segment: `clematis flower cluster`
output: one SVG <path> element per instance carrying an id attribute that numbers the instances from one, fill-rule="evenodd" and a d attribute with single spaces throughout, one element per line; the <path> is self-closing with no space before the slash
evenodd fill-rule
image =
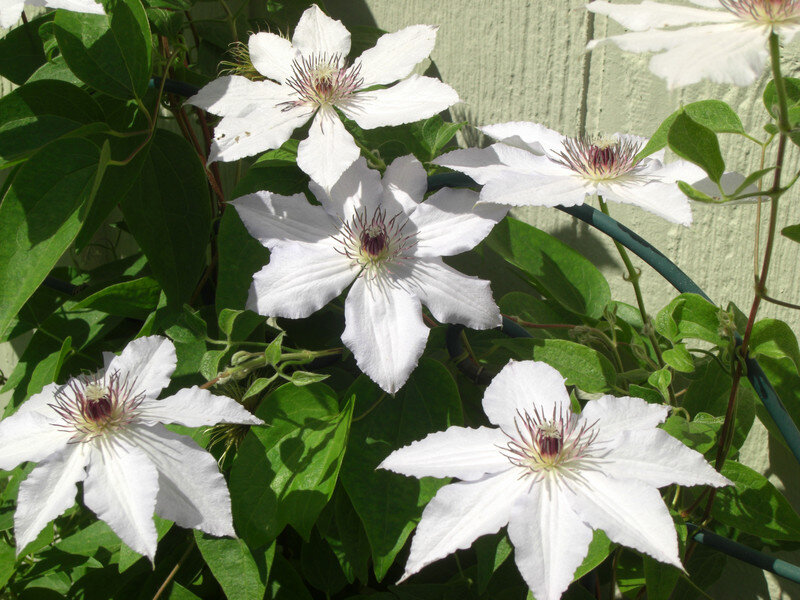
<path id="1" fill-rule="evenodd" d="M 689 0 L 702 8 L 646 0 L 638 4 L 611 3 L 604 0 L 595 0 L 587 5 L 587 10 L 610 17 L 632 31 L 600 40 L 591 41 L 588 48 L 592 49 L 604 41 L 611 41 L 624 50 L 632 52 L 657 52 L 650 61 L 650 70 L 656 75 L 665 79 L 670 89 L 692 84 L 705 79 L 719 83 L 730 83 L 743 86 L 753 83 L 763 70 L 768 58 L 768 38 L 773 32 L 789 43 L 800 31 L 800 4 L 795 0 Z"/>
<path id="2" fill-rule="evenodd" d="M 410 123 L 433 116 L 458 102 L 458 95 L 451 87 L 433 78 L 411 74 L 414 67 L 429 55 L 435 43 L 436 27 L 416 25 L 383 36 L 351 64 L 347 62 L 351 44 L 350 34 L 341 22 L 330 18 L 314 5 L 303 13 L 291 41 L 264 31 L 249 38 L 249 55 L 254 68 L 267 80 L 253 81 L 238 75 L 222 77 L 209 83 L 187 102 L 224 118 L 216 127 L 209 161 L 230 161 L 278 147 L 286 141 L 295 129 L 312 120 L 308 135 L 298 146 L 297 165 L 322 187 L 329 190 L 360 154 L 360 150 L 340 119 L 337 109 L 364 129 Z"/>
<path id="3" fill-rule="evenodd" d="M 495 428 L 451 427 L 391 453 L 379 467 L 413 477 L 455 477 L 462 480 L 442 487 L 427 506 L 415 533 L 403 580 L 429 564 L 457 550 L 467 548 L 479 536 L 494 533 L 506 525 L 518 568 L 537 600 L 555 600 L 561 597 L 587 553 L 593 530 L 600 529 L 612 540 L 682 569 L 674 523 L 657 489 L 670 484 L 725 486 L 732 483 L 706 463 L 703 456 L 656 427 L 666 419 L 669 408 L 636 398 L 606 396 L 588 402 L 580 414 L 573 413 L 563 379 L 555 369 L 540 361 L 509 362 L 487 387 L 483 400 L 484 411 Z"/>
<path id="4" fill-rule="evenodd" d="M 0 0 L 0 28 L 10 28 L 20 19 L 24 6 L 37 6 L 93 14 L 104 14 L 103 6 L 94 0 Z"/>
<path id="5" fill-rule="evenodd" d="M 164 422 L 194 427 L 223 423 L 264 424 L 233 400 L 196 387 L 179 390 L 178 394 L 159 400 L 158 395 L 168 384 L 177 362 L 173 342 L 159 336 L 138 338 L 128 344 L 119 356 L 107 355 L 105 371 L 90 376 L 73 378 L 63 385 L 51 384 L 22 404 L 16 413 L 0 422 L 0 468 L 8 471 L 26 460 L 40 463 L 20 485 L 14 524 L 18 554 L 47 524 L 74 504 L 77 482 L 83 482 L 83 502 L 133 550 L 154 560 L 157 542 L 153 513 L 187 528 L 196 528 L 215 536 L 234 536 L 229 491 L 213 456 L 187 436 L 175 434 L 164 427 Z"/>
<path id="6" fill-rule="evenodd" d="M 481 127 L 481 131 L 499 142 L 484 149 L 471 148 L 452 151 L 435 159 L 435 163 L 464 173 L 483 186 L 480 195 L 480 202 L 517 206 L 572 206 L 582 204 L 588 196 L 600 195 L 606 200 L 635 205 L 670 221 L 688 226 L 693 221 L 689 201 L 675 184 L 678 179 L 692 183 L 705 177 L 703 171 L 694 164 L 681 160 L 663 164 L 663 149 L 643 159 L 636 156 L 649 140 L 638 136 L 617 134 L 605 139 L 576 138 L 566 137 L 539 124 L 527 122 L 512 122 Z"/>
<path id="7" fill-rule="evenodd" d="M 263 315 L 293 318 L 305 318 L 336 297 L 352 282 L 345 304 L 345 329 L 341 339 L 354 355 L 360 369 L 389 393 L 394 393 L 404 384 L 423 352 L 429 332 L 421 317 L 421 303 L 426 305 L 436 320 L 482 329 L 497 327 L 501 324 L 500 312 L 492 297 L 489 282 L 461 274 L 445 264 L 440 257 L 453 255 L 474 248 L 506 214 L 506 208 L 495 206 L 474 207 L 478 195 L 469 190 L 441 189 L 422 202 L 427 186 L 427 173 L 415 157 L 399 157 L 387 169 L 383 178 L 360 157 L 328 192 L 312 182 L 310 188 L 322 206 L 309 205 L 303 193 L 288 197 L 264 191 L 238 198 L 233 203 L 247 230 L 271 251 L 270 262 L 254 276 L 247 307 Z"/>

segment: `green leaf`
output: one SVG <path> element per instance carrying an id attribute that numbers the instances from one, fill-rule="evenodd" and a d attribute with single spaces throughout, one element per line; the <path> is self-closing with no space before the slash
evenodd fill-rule
<path id="1" fill-rule="evenodd" d="M 692 356 L 689 352 L 684 344 L 676 344 L 673 348 L 666 350 L 661 354 L 665 363 L 677 371 L 688 373 L 694 371 L 694 362 Z"/>
<path id="2" fill-rule="evenodd" d="M 679 114 L 685 113 L 695 122 L 717 133 L 733 133 L 744 134 L 745 131 L 738 116 L 728 104 L 718 100 L 706 100 L 691 103 L 674 112 L 663 121 L 644 148 L 639 152 L 638 157 L 645 157 L 665 147 L 668 142 L 668 133 Z"/>
<path id="3" fill-rule="evenodd" d="M 712 197 L 697 189 L 684 181 L 678 180 L 677 184 L 679 188 L 689 199 L 704 203 L 713 204 L 717 204 L 721 202 L 721 197 Z"/>
<path id="4" fill-rule="evenodd" d="M 325 385 L 315 384 L 300 388 L 288 384 L 279 388 L 263 401 L 255 414 L 271 427 L 253 428 L 241 444 L 231 471 L 230 484 L 234 517 L 238 531 L 251 547 L 270 543 L 288 523 L 307 539 L 319 513 L 328 501 L 336 483 L 349 430 L 353 407 L 351 402 L 340 412 L 333 391 Z"/>
<path id="5" fill-rule="evenodd" d="M 116 551 L 120 548 L 121 543 L 118 537 L 104 521 L 95 521 L 86 527 L 71 535 L 57 542 L 54 546 L 64 552 L 88 557 L 93 556 L 100 550 L 104 548 L 112 552 Z"/>
<path id="6" fill-rule="evenodd" d="M 562 309 L 553 303 L 545 301 L 524 292 L 512 292 L 502 297 L 498 303 L 502 314 L 514 317 L 522 321 L 538 325 L 555 324 L 559 325 L 582 324 L 579 317 L 574 314 Z M 519 324 L 524 327 L 535 337 L 544 338 L 557 337 L 555 338 L 569 339 L 570 329 L 566 327 L 562 328 L 551 328 L 529 327 L 523 323 Z"/>
<path id="7" fill-rule="evenodd" d="M 46 57 L 42 41 L 38 33 L 39 27 L 45 23 L 51 22 L 55 14 L 51 12 L 33 19 L 6 32 L 0 40 L 0 76 L 18 85 L 22 85 L 38 68 L 46 62 Z"/>
<path id="8" fill-rule="evenodd" d="M 791 240 L 800 243 L 800 224 L 787 226 L 781 229 L 781 234 Z"/>
<path id="9" fill-rule="evenodd" d="M 610 553 L 614 546 L 602 530 L 595 530 L 585 558 L 573 575 L 573 581 L 588 573 L 602 563 Z"/>
<path id="10" fill-rule="evenodd" d="M 700 412 L 693 421 L 687 421 L 683 416 L 673 415 L 668 417 L 662 428 L 672 436 L 678 439 L 691 448 L 703 454 L 716 446 L 717 435 L 722 425 L 722 418 L 718 418 Z"/>
<path id="11" fill-rule="evenodd" d="M 494 572 L 501 566 L 510 555 L 513 547 L 504 533 L 482 536 L 473 542 L 472 547 L 475 552 L 477 560 L 477 577 L 476 584 L 479 594 L 484 593 Z"/>
<path id="12" fill-rule="evenodd" d="M 773 118 L 777 118 L 778 112 L 778 102 L 776 89 L 774 80 L 770 80 L 765 87 L 762 98 L 766 109 Z M 787 101 L 789 108 L 800 103 L 800 79 L 783 77 L 784 84 L 787 94 Z"/>
<path id="13" fill-rule="evenodd" d="M 718 183 L 725 168 L 725 164 L 721 154 L 718 140 L 714 131 L 700 124 L 684 112 L 677 115 L 669 130 L 667 138 L 669 146 L 678 156 L 696 164 L 704 170 L 712 181 Z"/>
<path id="14" fill-rule="evenodd" d="M 132 234 L 146 255 L 154 276 L 164 291 L 170 304 L 178 306 L 189 300 L 196 286 L 205 261 L 205 254 L 211 229 L 210 199 L 204 171 L 189 143 L 176 134 L 160 129 L 156 133 L 149 154 L 138 179 L 120 204 Z"/>
<path id="15" fill-rule="evenodd" d="M 672 375 L 668 368 L 662 368 L 651 373 L 648 378 L 648 383 L 661 392 L 662 396 L 668 397 L 668 389 L 672 379 Z"/>
<path id="16" fill-rule="evenodd" d="M 356 396 L 355 413 L 362 416 L 353 424 L 341 475 L 342 482 L 364 526 L 372 551 L 374 572 L 379 581 L 384 577 L 419 519 L 424 507 L 445 482 L 431 478 L 415 479 L 375 469 L 393 450 L 461 421 L 461 410 L 458 392 L 452 377 L 440 363 L 423 358 L 405 385 L 393 398 L 389 397 L 366 377 L 362 375 L 346 393 L 344 397 Z"/>
<path id="17" fill-rule="evenodd" d="M 38 393 L 42 390 L 44 386 L 57 380 L 59 377 L 63 364 L 72 350 L 72 341 L 71 337 L 67 337 L 63 342 L 59 350 L 53 353 L 45 359 L 35 365 L 28 384 L 27 391 L 28 396 Z"/>
<path id="18" fill-rule="evenodd" d="M 338 560 L 342 570 L 350 584 L 357 579 L 366 584 L 369 580 L 368 565 L 371 554 L 368 539 L 364 528 L 343 487 L 339 486 L 334 493 L 333 498 L 325 509 L 332 512 L 332 517 L 323 529 L 321 519 L 317 524 Z"/>
<path id="19" fill-rule="evenodd" d="M 423 148 L 427 151 L 427 156 L 422 158 L 429 161 L 440 154 L 441 150 L 450 142 L 455 135 L 465 124 L 465 122 L 454 123 L 444 122 L 440 115 L 435 115 L 425 121 L 414 125 L 412 127 Z"/>
<path id="20" fill-rule="evenodd" d="M 219 258 L 218 279 L 216 294 L 216 308 L 219 313 L 225 308 L 236 309 L 244 309 L 254 273 L 262 268 L 269 260 L 269 251 L 247 232 L 236 211 L 229 209 L 222 215 L 217 240 Z"/>
<path id="21" fill-rule="evenodd" d="M 243 540 L 237 539 L 212 537 L 195 529 L 194 537 L 203 558 L 225 593 L 225 597 L 231 600 L 248 600 L 263 597 L 266 590 L 269 573 L 275 553 L 275 544 L 252 551 Z"/>
<path id="22" fill-rule="evenodd" d="M 283 195 L 290 195 L 303 192 L 307 187 L 309 180 L 308 176 L 296 166 L 296 158 L 298 141 L 290 139 L 279 148 L 267 152 L 261 155 L 237 184 L 232 196 L 237 197 L 263 190 Z"/>
<path id="23" fill-rule="evenodd" d="M 340 566 L 336 556 L 331 548 L 315 528 L 308 543 L 304 543 L 301 548 L 300 565 L 304 579 L 313 587 L 324 592 L 328 598 L 340 591 L 348 583 Z"/>
<path id="24" fill-rule="evenodd" d="M 681 575 L 681 571 L 675 567 L 655 560 L 644 554 L 644 571 L 647 590 L 647 596 L 648 600 L 669 600 L 676 585 Z"/>
<path id="25" fill-rule="evenodd" d="M 244 311 L 240 310 L 224 309 L 219 313 L 218 320 L 220 331 L 225 334 L 227 340 L 244 341 L 253 331 L 257 327 L 265 322 L 265 317 L 248 310 Z"/>
<path id="26" fill-rule="evenodd" d="M 156 309 L 161 291 L 157 282 L 148 276 L 111 285 L 90 295 L 82 300 L 75 306 L 75 310 L 89 308 L 104 312 L 109 314 L 137 319 L 145 319 L 151 311 Z"/>
<path id="27" fill-rule="evenodd" d="M 266 591 L 265 600 L 313 600 L 312 596 L 305 585 L 303 579 L 292 566 L 290 562 L 279 553 L 276 553 L 273 563 L 270 580 Z"/>
<path id="28" fill-rule="evenodd" d="M 95 89 L 111 96 L 124 99 L 145 96 L 151 73 L 151 40 L 149 26 L 143 6 L 139 0 L 107 0 L 105 4 L 106 15 L 85 14 L 68 11 L 59 11 L 55 18 L 55 34 L 60 51 L 71 71 L 87 84 Z"/>
<path id="29" fill-rule="evenodd" d="M 0 99 L 0 167 L 7 166 L 25 157 L 46 144 L 65 135 L 78 131 L 86 125 L 104 120 L 103 112 L 90 95 L 78 87 L 62 81 L 45 80 L 29 83 L 14 90 Z M 98 126 L 106 127 L 98 122 Z"/>
<path id="30" fill-rule="evenodd" d="M 756 358 L 767 356 L 778 359 L 787 357 L 793 361 L 796 367 L 800 373 L 800 350 L 797 339 L 788 324 L 777 319 L 764 319 L 755 323 L 752 330 L 749 348 L 750 357 Z"/>
<path id="31" fill-rule="evenodd" d="M 707 341 L 719 346 L 725 345 L 725 340 L 720 333 L 720 309 L 700 296 L 693 294 L 681 294 L 673 300 L 659 312 L 656 318 L 655 327 L 660 334 L 675 342 L 685 339 L 699 339 Z"/>
<path id="32" fill-rule="evenodd" d="M 512 218 L 507 218 L 496 225 L 486 241 L 489 247 L 529 276 L 538 289 L 572 312 L 599 319 L 611 298 L 609 285 L 598 269 L 579 253 L 557 239 L 534 227 Z"/>
<path id="33" fill-rule="evenodd" d="M 718 490 L 715 502 L 712 507 L 712 517 L 722 523 L 744 532 L 768 539 L 781 540 L 800 540 L 800 518 L 783 495 L 762 475 L 744 465 L 731 461 L 726 461 L 721 473 L 734 482 L 734 486 L 723 487 Z"/>
<path id="34" fill-rule="evenodd" d="M 40 150 L 20 168 L 6 192 L 0 205 L 0 269 L 0 335 L 4 332 L 14 316 L 33 293 L 74 239 L 80 229 L 85 213 L 95 194 L 105 167 L 100 150 L 89 141 L 75 138 L 56 141 Z"/>
<path id="35" fill-rule="evenodd" d="M 328 378 L 329 374 L 323 374 L 304 371 L 295 371 L 291 374 L 290 379 L 291 383 L 296 386 L 304 386 L 309 385 L 312 383 L 320 382 Z"/>
<path id="36" fill-rule="evenodd" d="M 571 341 L 550 339 L 536 344 L 534 348 L 534 359 L 545 362 L 557 369 L 566 379 L 566 385 L 574 385 L 585 392 L 596 393 L 609 391 L 616 380 L 616 372 L 610 361 L 604 356 L 592 348 Z"/>

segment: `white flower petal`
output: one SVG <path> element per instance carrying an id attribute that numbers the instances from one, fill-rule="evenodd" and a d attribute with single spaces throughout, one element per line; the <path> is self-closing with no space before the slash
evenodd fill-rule
<path id="1" fill-rule="evenodd" d="M 689 0 L 691 3 L 708 8 L 723 8 L 719 0 Z"/>
<path id="2" fill-rule="evenodd" d="M 406 77 L 410 74 L 415 66 L 430 55 L 435 44 L 436 34 L 438 27 L 426 25 L 414 25 L 392 33 L 382 35 L 377 41 L 374 47 L 367 50 L 354 62 L 359 70 L 359 75 L 363 80 L 363 87 L 370 87 L 377 84 L 387 84 Z"/>
<path id="3" fill-rule="evenodd" d="M 712 468 L 702 455 L 660 429 L 624 431 L 620 434 L 615 445 L 611 447 L 603 463 L 603 471 L 609 475 L 620 479 L 633 478 L 658 488 L 675 483 L 683 486 L 712 485 L 719 487 L 731 485 L 730 481 Z"/>
<path id="4" fill-rule="evenodd" d="M 210 426 L 218 423 L 263 424 L 262 420 L 254 416 L 235 400 L 226 396 L 215 395 L 207 390 L 193 386 L 179 390 L 177 394 L 161 400 L 146 399 L 140 406 L 140 415 L 143 420 L 164 423 L 175 423 L 189 427 Z"/>
<path id="5" fill-rule="evenodd" d="M 422 321 L 420 301 L 386 277 L 379 275 L 374 278 L 358 277 L 348 294 L 345 304 L 345 329 L 341 340 L 352 351 L 359 368 L 388 393 L 395 393 L 405 383 L 424 350 L 429 331 Z"/>
<path id="6" fill-rule="evenodd" d="M 280 102 L 289 100 L 291 89 L 282 86 L 270 81 L 263 81 L 255 82 L 241 76 L 234 75 L 221 77 L 213 80 L 202 88 L 193 96 L 186 100 L 186 103 L 196 106 L 216 115 L 235 118 L 240 117 L 250 118 L 250 114 L 258 111 L 265 106 L 274 106 Z"/>
<path id="7" fill-rule="evenodd" d="M 455 150 L 442 155 L 433 160 L 433 163 L 464 173 L 480 185 L 484 185 L 490 180 L 502 177 L 515 170 L 502 163 L 496 151 L 497 144 L 486 148 L 471 148 Z"/>
<path id="8" fill-rule="evenodd" d="M 350 34 L 340 21 L 332 19 L 323 13 L 317 5 L 313 5 L 304 12 L 296 26 L 292 40 L 292 46 L 301 52 L 304 56 L 321 55 L 346 57 L 350 51 Z"/>
<path id="9" fill-rule="evenodd" d="M 355 120 L 361 128 L 370 129 L 382 126 L 393 126 L 414 122 L 434 116 L 459 101 L 458 95 L 453 88 L 434 78 L 412 75 L 389 88 L 358 92 L 339 107 L 348 118 Z"/>
<path id="10" fill-rule="evenodd" d="M 698 166 L 688 161 L 681 160 L 677 160 L 672 162 L 661 165 L 657 172 L 658 177 L 661 181 L 668 182 L 674 182 L 681 180 L 693 184 L 702 179 L 706 178 L 705 172 Z"/>
<path id="11" fill-rule="evenodd" d="M 13 27 L 20 19 L 25 3 L 24 1 L 10 0 L 2 0 L 0 3 L 0 27 L 7 29 Z"/>
<path id="12" fill-rule="evenodd" d="M 664 183 L 657 181 L 653 181 L 644 185 L 631 186 L 624 183 L 609 182 L 598 185 L 598 193 L 606 200 L 628 204 L 632 204 L 657 215 L 671 222 L 687 226 L 692 224 L 692 212 L 689 200 L 680 190 L 675 183 Z"/>
<path id="13" fill-rule="evenodd" d="M 291 135 L 295 129 L 305 124 L 311 116 L 312 110 L 304 106 L 291 107 L 285 110 L 274 103 L 263 104 L 257 109 L 245 116 L 239 117 L 225 116 L 215 128 L 215 134 L 208 160 L 209 163 L 219 161 L 228 162 L 255 155 L 267 150 L 280 147 Z"/>
<path id="14" fill-rule="evenodd" d="M 575 513 L 569 505 L 568 499 L 559 488 L 559 482 L 546 477 L 541 481 L 530 485 L 530 493 L 518 497 L 512 509 L 508 527 L 509 538 L 514 547 L 514 558 L 520 572 L 537 600 L 558 600 L 572 581 L 574 573 L 584 559 L 593 536 L 592 530 Z"/>
<path id="15" fill-rule="evenodd" d="M 683 568 L 678 555 L 678 542 L 674 524 L 668 510 L 656 488 L 633 479 L 619 480 L 609 476 L 601 471 L 581 470 L 580 479 L 563 488 L 564 495 L 568 496 L 570 505 L 581 518 L 594 529 L 602 529 L 612 541 L 635 549 L 678 568 Z"/>
<path id="16" fill-rule="evenodd" d="M 670 408 L 664 405 L 650 404 L 641 398 L 629 397 L 617 397 L 605 395 L 598 399 L 588 401 L 581 414 L 581 419 L 588 424 L 597 423 L 600 440 L 613 439 L 625 431 L 632 430 L 650 430 L 666 420 Z"/>
<path id="17" fill-rule="evenodd" d="M 610 17 L 628 29 L 639 31 L 670 26 L 686 25 L 696 23 L 719 23 L 737 21 L 738 17 L 733 13 L 726 11 L 712 11 L 647 0 L 639 4 L 612 4 L 606 1 L 597 0 L 586 5 L 586 9 L 592 12 Z"/>
<path id="18" fill-rule="evenodd" d="M 570 400 L 564 383 L 564 379 L 557 370 L 543 362 L 525 361 L 518 362 L 511 360 L 495 377 L 485 391 L 483 402 L 484 411 L 491 422 L 508 433 L 515 432 L 515 419 L 519 418 L 518 412 L 531 414 L 535 409 L 546 418 L 556 411 L 570 410 Z"/>
<path id="19" fill-rule="evenodd" d="M 103 6 L 99 3 L 92 0 L 45 0 L 42 2 L 27 2 L 30 4 L 41 5 L 56 9 L 61 9 L 90 14 L 104 14 Z"/>
<path id="20" fill-rule="evenodd" d="M 18 553 L 30 543 L 48 523 L 60 515 L 74 504 L 77 491 L 76 482 L 83 481 L 86 475 L 84 467 L 87 461 L 84 444 L 70 444 L 62 451 L 41 462 L 20 485 L 17 502 L 17 509 L 14 516 L 14 528 Z"/>
<path id="21" fill-rule="evenodd" d="M 162 517 L 174 521 L 182 527 L 195 528 L 216 536 L 235 536 L 231 513 L 231 502 L 226 483 L 213 456 L 194 442 L 191 438 L 173 433 L 160 426 L 153 427 L 137 427 L 130 430 L 131 438 L 148 457 L 158 471 L 158 493 L 154 512 Z"/>
<path id="22" fill-rule="evenodd" d="M 415 210 L 424 197 L 427 190 L 427 174 L 421 163 L 412 155 L 407 155 L 395 159 L 387 168 L 383 176 L 382 182 L 384 190 L 382 198 L 382 203 L 393 208 L 396 203 L 398 210 L 402 210 L 408 214 Z"/>
<path id="23" fill-rule="evenodd" d="M 264 76 L 281 83 L 293 77 L 292 64 L 297 57 L 298 52 L 292 45 L 290 41 L 275 34 L 267 32 L 259 32 L 250 36 L 248 43 L 249 55 L 254 67 Z"/>
<path id="24" fill-rule="evenodd" d="M 495 225 L 504 218 L 508 210 L 505 206 L 486 204 L 476 205 L 478 194 L 470 189 L 460 189 L 442 188 L 429 197 L 426 201 L 418 205 L 409 218 L 417 227 L 416 244 L 413 251 L 415 256 L 424 257 L 450 256 L 472 249 L 487 236 Z"/>
<path id="25" fill-rule="evenodd" d="M 650 68 L 653 73 L 667 80 L 667 84 L 670 89 L 695 83 L 705 79 L 718 83 L 731 83 L 742 86 L 751 84 L 762 71 L 768 56 L 766 45 L 768 30 L 738 23 L 690 27 L 676 30 L 655 30 L 628 33 L 590 42 L 589 49 L 603 41 L 612 41 L 624 50 L 634 52 L 668 50 L 651 58 Z"/>
<path id="26" fill-rule="evenodd" d="M 320 207 L 310 205 L 304 194 L 300 193 L 287 197 L 265 191 L 261 191 L 241 197 L 231 202 L 249 233 L 266 247 L 272 247 L 277 243 L 286 241 L 316 243 L 336 235 L 338 230 L 330 216 Z"/>
<path id="27" fill-rule="evenodd" d="M 653 73 L 665 79 L 670 89 L 691 84 L 706 79 L 716 83 L 728 83 L 743 86 L 752 84 L 763 70 L 768 58 L 767 41 L 768 30 L 750 27 L 717 25 L 704 28 L 698 27 L 687 29 L 695 34 L 680 45 L 653 57 L 650 62 L 650 68 Z"/>
<path id="28" fill-rule="evenodd" d="M 352 282 L 358 272 L 349 259 L 337 252 L 332 244 L 293 244 L 277 244 L 271 251 L 270 262 L 254 275 L 247 304 L 248 308 L 263 315 L 293 318 L 304 318 L 317 310 L 336 297 Z"/>
<path id="29" fill-rule="evenodd" d="M 473 429 L 453 426 L 444 431 L 433 433 L 422 439 L 397 450 L 388 456 L 378 467 L 402 474 L 420 478 L 429 476 L 441 478 L 452 477 L 470 481 L 481 479 L 484 475 L 496 473 L 510 469 L 512 465 L 502 452 L 508 439 L 500 429 L 484 427 Z"/>
<path id="30" fill-rule="evenodd" d="M 177 360 L 174 345 L 169 339 L 161 336 L 139 337 L 128 343 L 119 356 L 111 360 L 107 370 L 107 375 L 118 372 L 122 383 L 127 381 L 133 394 L 143 393 L 149 397 L 157 397 L 161 390 L 169 385 L 170 378 L 175 369 Z"/>
<path id="31" fill-rule="evenodd" d="M 19 412 L 0 421 L 0 469 L 11 470 L 21 463 L 27 461 L 38 462 L 57 452 L 61 451 L 68 445 L 71 435 L 67 432 L 61 430 L 54 424 L 59 417 L 53 413 L 53 417 L 47 417 L 38 412 L 32 410 L 24 412 Z"/>
<path id="32" fill-rule="evenodd" d="M 50 405 L 54 403 L 56 392 L 64 386 L 54 383 L 49 383 L 37 394 L 35 394 L 24 401 L 16 411 L 15 415 L 23 414 L 27 412 L 37 412 L 51 419 L 57 415 Z M 112 353 L 110 356 L 114 356 Z"/>
<path id="33" fill-rule="evenodd" d="M 514 206 L 571 206 L 583 204 L 587 194 L 593 193 L 593 185 L 589 181 L 563 168 L 563 174 L 559 175 L 546 176 L 523 173 L 512 172 L 500 178 L 491 180 L 482 188 L 479 201 Z"/>
<path id="34" fill-rule="evenodd" d="M 383 188 L 379 171 L 369 168 L 364 157 L 359 156 L 344 172 L 328 192 L 324 188 L 313 181 L 309 181 L 309 188 L 326 211 L 337 219 L 348 222 L 359 212 L 365 209 L 371 214 L 379 204 L 383 192 Z"/>
<path id="35" fill-rule="evenodd" d="M 493 299 L 489 281 L 465 275 L 446 265 L 438 257 L 411 261 L 393 267 L 394 273 L 405 287 L 428 307 L 435 319 L 443 323 L 458 323 L 474 329 L 486 329 L 498 327 L 503 323 L 499 310 Z"/>
<path id="36" fill-rule="evenodd" d="M 112 440 L 98 439 L 98 444 L 92 451 L 87 476 L 84 483 L 84 502 L 100 519 L 106 522 L 125 544 L 137 553 L 147 556 L 153 563 L 157 544 L 157 536 L 153 518 L 158 488 L 158 475 L 155 467 L 149 460 L 142 450 L 118 438 Z"/>
<path id="37" fill-rule="evenodd" d="M 479 128 L 483 133 L 507 145 L 519 148 L 537 155 L 542 155 L 562 148 L 564 136 L 558 132 L 538 123 L 526 122 L 508 122 L 484 126 Z"/>
<path id="38" fill-rule="evenodd" d="M 417 572 L 427 565 L 458 550 L 467 548 L 480 536 L 496 532 L 508 523 L 511 507 L 518 496 L 526 491 L 528 484 L 518 479 L 517 473 L 510 470 L 489 476 L 477 481 L 450 484 L 441 488 L 425 508 L 411 544 L 410 553 L 402 580 Z"/>
<path id="39" fill-rule="evenodd" d="M 332 108 L 325 106 L 319 109 L 310 127 L 307 139 L 300 142 L 297 154 L 297 165 L 324 189 L 329 190 L 361 154 L 351 134 L 347 131 L 336 113 Z"/>

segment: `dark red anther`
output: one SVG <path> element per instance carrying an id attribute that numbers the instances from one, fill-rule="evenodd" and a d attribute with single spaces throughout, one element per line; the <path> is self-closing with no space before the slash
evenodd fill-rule
<path id="1" fill-rule="evenodd" d="M 106 395 L 105 395 L 96 400 L 86 399 L 84 406 L 84 414 L 86 418 L 94 422 L 99 422 L 105 420 L 111 414 L 112 408 L 112 404 L 110 398 Z"/>

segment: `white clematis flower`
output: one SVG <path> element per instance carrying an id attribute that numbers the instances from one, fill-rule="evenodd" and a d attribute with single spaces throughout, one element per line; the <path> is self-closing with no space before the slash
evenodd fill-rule
<path id="1" fill-rule="evenodd" d="M 20 18 L 25 5 L 32 6 L 38 6 L 56 9 L 62 9 L 76 12 L 96 14 L 104 14 L 103 6 L 94 0 L 0 0 L 0 28 L 9 28 L 16 24 Z"/>
<path id="2" fill-rule="evenodd" d="M 408 156 L 396 159 L 387 169 L 383 179 L 359 157 L 328 193 L 313 182 L 310 187 L 322 206 L 311 206 L 302 194 L 286 197 L 264 191 L 238 198 L 233 203 L 247 230 L 271 251 L 270 263 L 254 275 L 247 307 L 263 315 L 303 319 L 320 308 L 352 284 L 345 303 L 345 329 L 341 339 L 354 355 L 359 368 L 386 391 L 393 394 L 404 384 L 424 350 L 429 330 L 422 321 L 421 304 L 425 304 L 438 321 L 463 324 L 476 330 L 500 326 L 502 318 L 491 294 L 489 282 L 461 274 L 443 263 L 440 257 L 457 254 L 475 247 L 505 214 L 505 208 L 494 206 L 474 207 L 478 195 L 469 190 L 441 189 L 422 202 L 427 186 L 426 172 L 417 159 Z"/>
<path id="3" fill-rule="evenodd" d="M 606 396 L 588 402 L 580 415 L 571 412 L 570 399 L 559 372 L 543 362 L 509 362 L 486 389 L 482 407 L 496 428 L 451 427 L 391 453 L 379 467 L 414 477 L 456 477 L 462 480 L 442 487 L 426 507 L 415 534 L 403 579 L 458 549 L 468 548 L 477 537 L 495 532 L 507 525 L 519 570 L 537 600 L 557 600 L 572 581 L 574 573 L 585 557 L 595 529 L 603 530 L 612 541 L 635 549 L 681 569 L 675 526 L 657 488 L 672 484 L 725 486 L 731 483 L 706 463 L 703 456 L 655 426 L 664 421 L 669 410 L 666 406 L 649 404 L 640 398 Z"/>
<path id="4" fill-rule="evenodd" d="M 251 35 L 249 42 L 249 55 L 256 70 L 268 80 L 253 81 L 241 76 L 226 76 L 213 81 L 187 102 L 224 117 L 217 126 L 209 160 L 232 161 L 280 146 L 299 127 L 313 117 L 307 138 L 298 145 L 297 165 L 327 191 L 361 153 L 354 140 L 342 124 L 336 109 L 365 129 L 408 123 L 431 117 L 457 102 L 459 96 L 450 86 L 430 77 L 410 75 L 414 67 L 429 55 L 434 46 L 437 27 L 417 24 L 380 37 L 374 47 L 366 51 L 351 64 L 345 60 L 350 50 L 350 35 L 341 22 L 329 18 L 314 4 L 302 14 L 291 42 L 277 35 L 264 32 Z M 399 81 L 393 87 L 372 89 Z"/>
<path id="5" fill-rule="evenodd" d="M 800 3 L 796 0 L 690 0 L 703 9 L 646 0 L 640 4 L 614 4 L 599 0 L 587 4 L 587 10 L 607 16 L 634 31 L 606 38 L 624 50 L 634 52 L 659 52 L 650 60 L 650 69 L 656 75 L 665 79 L 670 89 L 695 83 L 705 79 L 718 83 L 730 83 L 742 86 L 749 85 L 760 75 L 768 58 L 768 38 L 773 32 L 789 43 L 800 30 Z M 589 43 L 589 49 L 606 40 L 596 40 Z"/>
<path id="6" fill-rule="evenodd" d="M 649 140 L 638 136 L 617 134 L 605 139 L 569 138 L 538 124 L 527 122 L 512 122 L 481 127 L 481 131 L 500 142 L 484 149 L 461 149 L 444 154 L 432 162 L 464 173 L 483 186 L 479 201 L 514 206 L 572 206 L 582 204 L 587 196 L 600 195 L 606 200 L 635 205 L 670 221 L 688 226 L 693 221 L 689 201 L 675 184 L 677 180 L 693 182 L 703 178 L 705 173 L 694 164 L 681 160 L 663 164 L 663 149 L 641 160 L 635 157 Z"/>
<path id="7" fill-rule="evenodd" d="M 132 549 L 154 561 L 157 539 L 153 512 L 184 527 L 195 528 L 216 536 L 234 536 L 228 488 L 213 456 L 188 437 L 168 431 L 161 423 L 174 423 L 192 427 L 223 423 L 263 424 L 235 401 L 193 386 L 159 401 L 156 396 L 166 387 L 177 363 L 173 342 L 160 336 L 138 338 L 128 344 L 119 356 L 107 355 L 105 374 L 73 378 L 63 385 L 51 384 L 25 402 L 16 413 L 0 422 L 0 469 L 9 470 L 26 460 L 40 463 L 20 485 L 15 520 L 17 553 L 27 546 L 47 524 L 74 504 L 77 482 L 83 482 L 83 502 Z"/>

